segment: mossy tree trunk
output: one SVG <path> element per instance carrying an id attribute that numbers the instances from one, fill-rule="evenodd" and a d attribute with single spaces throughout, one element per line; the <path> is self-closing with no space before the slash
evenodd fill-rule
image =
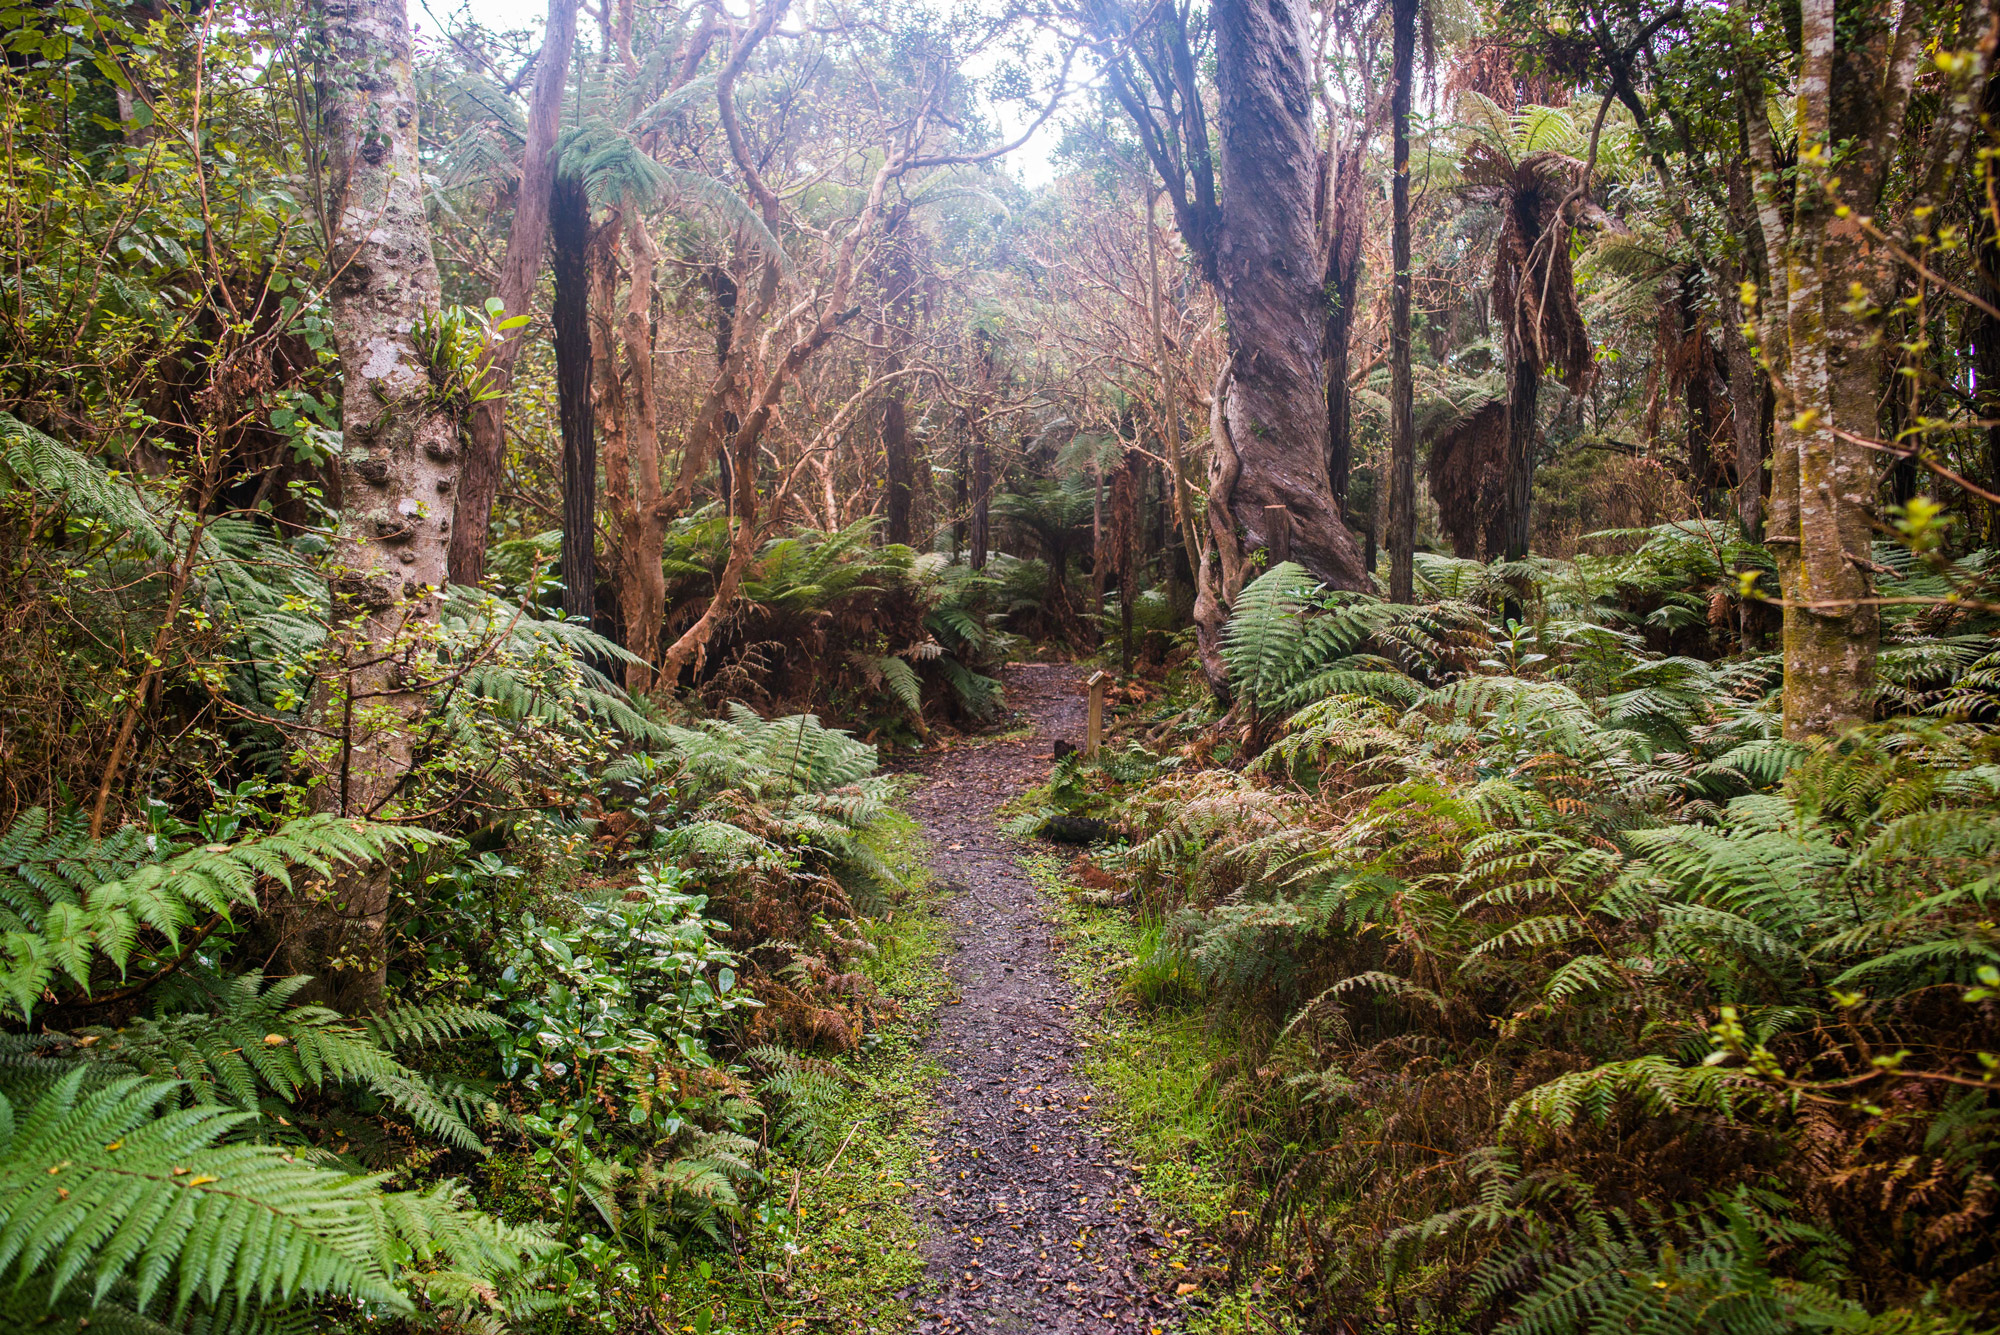
<path id="1" fill-rule="evenodd" d="M 1898 162 L 1912 90 L 1927 47 L 1955 16 L 1945 7 L 1915 3 L 1894 9 L 1882 0 L 1806 0 L 1801 9 L 1797 109 L 1800 165 L 1785 197 L 1761 81 L 1739 79 L 1742 124 L 1758 174 L 1757 218 L 1769 278 L 1760 303 L 1763 350 L 1784 391 L 1776 419 L 1767 543 L 1776 553 L 1784 599 L 1784 732 L 1793 740 L 1830 735 L 1873 716 L 1880 623 L 1870 572 L 1879 479 L 1869 442 L 1878 439 L 1880 393 L 1888 364 L 1878 314 L 1895 299 L 1899 261 L 1885 240 L 1923 217 L 1945 193 L 1964 160 L 1992 50 L 1991 15 L 1981 6 L 1963 6 L 1949 41 L 1965 58 L 1931 115 L 1923 145 Z"/>

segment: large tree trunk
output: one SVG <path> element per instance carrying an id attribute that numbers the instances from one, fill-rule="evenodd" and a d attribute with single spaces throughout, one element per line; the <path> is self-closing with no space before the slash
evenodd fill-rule
<path id="1" fill-rule="evenodd" d="M 1837 428 L 1874 439 L 1880 353 L 1854 334 L 1839 306 L 1847 300 L 1845 281 L 1828 282 L 1828 276 L 1854 273 L 1858 249 L 1819 218 L 1799 217 L 1794 221 L 1789 316 L 1789 366 L 1792 395 L 1805 411 L 1780 420 L 1774 468 L 1771 522 L 1766 540 L 1776 551 L 1784 595 L 1785 731 L 1794 740 L 1826 735 L 1870 717 L 1880 614 L 1859 602 L 1873 593 L 1865 567 L 1872 538 L 1875 478 L 1867 451 L 1836 436 Z M 1831 210 L 1801 193 L 1800 212 Z"/>
<path id="2" fill-rule="evenodd" d="M 1326 306 L 1314 232 L 1315 152 L 1311 126 L 1307 44 L 1297 0 L 1221 0 L 1213 10 L 1220 104 L 1222 230 L 1215 253 L 1216 283 L 1229 323 L 1232 374 L 1224 392 L 1223 417 L 1237 465 L 1220 499 L 1230 532 L 1216 536 L 1233 544 L 1240 529 L 1250 549 L 1266 545 L 1266 506 L 1283 506 L 1291 515 L 1293 558 L 1337 588 L 1360 589 L 1368 584 L 1358 547 L 1343 523 L 1327 477 L 1328 428 L 1324 378 Z"/>
<path id="3" fill-rule="evenodd" d="M 548 232 L 551 191 L 556 169 L 555 145 L 560 127 L 562 98 L 576 29 L 577 0 L 550 0 L 544 43 L 538 55 L 519 185 L 497 292 L 506 319 L 529 312 Z M 450 578 L 454 583 L 475 584 L 482 575 L 493 506 L 505 466 L 505 420 L 512 370 L 527 331 L 518 329 L 484 352 L 490 386 L 498 395 L 473 406 L 469 442 L 459 481 L 449 559 Z"/>
<path id="4" fill-rule="evenodd" d="M 552 318 L 562 453 L 563 522 L 560 561 L 564 615 L 592 622 L 595 614 L 595 500 L 597 467 L 592 387 L 592 354 L 589 324 L 589 275 L 590 205 L 585 185 L 579 177 L 559 177 L 552 193 L 551 230 L 554 288 Z"/>
<path id="5" fill-rule="evenodd" d="M 663 561 L 668 514 L 664 514 L 659 454 L 658 412 L 654 381 L 654 337 L 651 317 L 659 252 L 643 217 L 635 216 L 627 223 L 631 284 L 622 327 L 631 410 L 627 429 L 633 452 L 629 506 L 634 533 L 627 545 L 624 617 L 628 647 L 645 659 L 645 664 L 627 667 L 627 688 L 638 693 L 652 688 L 652 665 L 658 660 L 666 607 L 666 583 Z"/>
<path id="6" fill-rule="evenodd" d="M 1391 432 L 1388 510 L 1388 542 L 1391 556 L 1390 599 L 1405 605 L 1414 601 L 1415 486 L 1415 432 L 1413 416 L 1411 305 L 1413 276 L 1410 269 L 1409 136 L 1417 0 L 1394 0 L 1392 12 L 1394 77 L 1392 108 L 1393 158 L 1392 195 Z"/>
<path id="7" fill-rule="evenodd" d="M 886 518 L 886 542 L 907 545 L 912 542 L 911 515 L 915 486 L 916 463 L 909 434 L 904 390 L 900 381 L 887 391 L 882 411 L 881 436 L 884 455 L 884 507 Z M 915 283 L 912 259 L 905 245 L 891 248 L 884 271 L 887 319 L 880 336 L 887 351 L 884 373 L 894 375 L 903 368 L 903 353 L 911 338 L 915 319 Z M 891 228 L 901 221 L 900 217 L 891 219 Z"/>
<path id="8" fill-rule="evenodd" d="M 1923 42 L 1922 15 L 1908 10 L 1891 20 L 1877 0 L 1807 0 L 1802 4 L 1797 108 L 1801 163 L 1786 219 L 1769 168 L 1776 158 L 1759 86 L 1745 87 L 1746 134 L 1761 166 L 1759 216 L 1768 255 L 1765 343 L 1781 345 L 1780 366 L 1790 401 L 1777 414 L 1770 517 L 1765 540 L 1777 555 L 1784 597 L 1784 733 L 1799 740 L 1835 733 L 1872 716 L 1880 622 L 1869 574 L 1877 481 L 1870 451 L 1850 438 L 1876 439 L 1884 341 L 1857 309 L 1886 307 L 1894 297 L 1894 259 L 1866 237 L 1856 216 L 1877 215 Z M 1898 202 L 1910 210 L 1939 195 L 1954 163 L 1953 147 L 1973 126 L 1970 99 L 1944 104 L 1932 129 L 1933 170 Z M 1814 158 L 1838 143 L 1855 143 L 1834 181 Z M 1967 6 L 1961 37 L 1984 26 L 1977 7 Z"/>
<path id="9" fill-rule="evenodd" d="M 331 210 L 329 316 L 342 361 L 341 517 L 333 558 L 334 625 L 353 627 L 336 638 L 338 669 L 316 712 L 322 725 L 340 731 L 340 742 L 323 762 L 315 799 L 323 808 L 354 816 L 389 814 L 412 762 L 414 737 L 428 698 L 409 674 L 436 619 L 437 591 L 445 583 L 460 425 L 436 395 L 413 330 L 438 312 L 440 283 L 427 228 L 418 151 L 418 111 L 405 0 L 325 0 L 327 51 L 321 94 L 330 162 Z M 278 911 L 283 968 L 319 975 L 315 998 L 350 1013 L 378 1006 L 386 976 L 387 873 L 343 873 L 329 885 L 307 890 Z"/>

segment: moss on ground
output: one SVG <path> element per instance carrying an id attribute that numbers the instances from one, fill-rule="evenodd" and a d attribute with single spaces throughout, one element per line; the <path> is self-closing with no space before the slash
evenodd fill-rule
<path id="1" fill-rule="evenodd" d="M 923 1227 L 915 1208 L 935 1137 L 935 1087 L 943 1071 L 922 1046 L 932 1018 L 951 990 L 945 967 L 951 933 L 937 910 L 920 832 L 913 821 L 897 813 L 876 825 L 870 839 L 905 887 L 889 915 L 869 923 L 868 934 L 877 951 L 863 966 L 883 994 L 896 1000 L 900 1013 L 871 1038 L 869 1050 L 838 1062 L 852 1086 L 834 1117 L 836 1154 L 824 1164 L 810 1165 L 781 1158 L 772 1165 L 773 1203 L 757 1236 L 760 1245 L 739 1276 L 714 1278 L 706 1287 L 719 1317 L 726 1307 L 736 1329 L 780 1332 L 826 1330 L 881 1335 L 906 1330 L 914 1323 L 909 1301 L 924 1286 Z"/>
<path id="2" fill-rule="evenodd" d="M 1031 854 L 1022 861 L 1042 893 L 1044 911 L 1056 933 L 1060 964 L 1082 998 L 1076 1031 L 1084 1051 L 1077 1069 L 1101 1094 L 1102 1116 L 1136 1168 L 1155 1221 L 1172 1243 L 1165 1264 L 1187 1276 L 1180 1284 L 1186 1304 L 1181 1329 L 1188 1335 L 1272 1335 L 1296 1329 L 1286 1308 L 1263 1297 L 1264 1276 L 1252 1269 L 1231 1282 L 1226 1254 L 1217 1240 L 1239 1222 L 1246 1203 L 1225 1168 L 1239 1126 L 1216 1106 L 1211 1070 L 1236 1052 L 1228 1032 L 1209 1025 L 1190 967 L 1162 945 L 1161 924 L 1144 921 L 1126 908 L 1096 904 L 1067 877 L 1063 858 Z"/>

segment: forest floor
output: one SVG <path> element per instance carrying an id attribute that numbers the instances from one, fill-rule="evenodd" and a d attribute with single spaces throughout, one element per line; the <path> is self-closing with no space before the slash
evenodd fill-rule
<path id="1" fill-rule="evenodd" d="M 954 946 L 947 965 L 953 990 L 927 1043 L 946 1075 L 935 1090 L 939 1131 L 918 1216 L 927 1215 L 929 1293 L 909 1295 L 924 1332 L 1040 1332 L 1081 1335 L 1163 1331 L 1173 1323 L 1172 1272 L 1156 1269 L 1171 1240 L 1148 1219 L 1140 1187 L 1141 1167 L 1120 1151 L 1092 1101 L 1101 1097 L 1075 1067 L 1089 1044 L 1082 1006 L 1056 955 L 1048 905 L 1021 860 L 1029 850 L 998 828 L 1001 806 L 1047 776 L 1054 741 L 1083 739 L 1085 706 L 1082 673 L 1067 664 L 1018 664 L 1007 672 L 1008 694 L 1033 731 L 928 756 L 911 767 L 920 780 L 905 805 L 923 832 Z"/>

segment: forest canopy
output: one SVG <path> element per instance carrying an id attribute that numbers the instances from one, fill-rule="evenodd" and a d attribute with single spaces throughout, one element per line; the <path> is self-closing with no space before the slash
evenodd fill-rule
<path id="1" fill-rule="evenodd" d="M 777 0 L 547 0 L 546 16 L 411 13 L 404 0 L 35 0 L 0 11 L 0 1271 L 0 1326 L 41 1330 L 745 1330 L 906 1318 L 917 1245 L 864 1238 L 848 1263 L 799 1262 L 839 1217 L 799 1197 L 842 1156 L 869 1063 L 921 1031 L 932 892 L 891 767 L 1005 731 L 1008 665 L 1036 658 L 1102 668 L 1111 735 L 1016 807 L 1015 834 L 1085 841 L 1063 910 L 1134 945 L 1098 979 L 1107 1011 L 1201 1035 L 1203 1234 L 1221 1258 L 1180 1296 L 1216 1330 L 1987 1330 L 1998 1317 L 2000 594 L 2000 5 L 1991 0 L 998 0 L 962 8 Z"/>

